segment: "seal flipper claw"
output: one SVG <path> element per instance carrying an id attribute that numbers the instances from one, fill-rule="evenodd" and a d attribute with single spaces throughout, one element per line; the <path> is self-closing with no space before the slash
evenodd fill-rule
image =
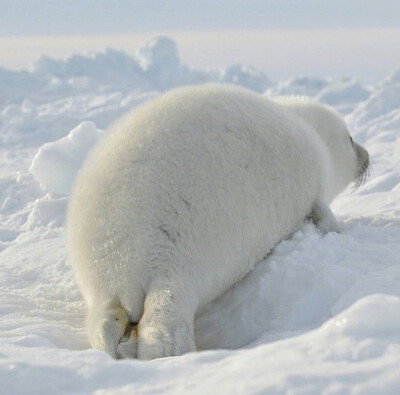
<path id="1" fill-rule="evenodd" d="M 328 205 L 321 203 L 314 203 L 312 210 L 308 217 L 317 227 L 324 235 L 329 232 L 333 232 L 340 233 L 341 231 L 341 227 L 339 223 L 331 210 Z"/>

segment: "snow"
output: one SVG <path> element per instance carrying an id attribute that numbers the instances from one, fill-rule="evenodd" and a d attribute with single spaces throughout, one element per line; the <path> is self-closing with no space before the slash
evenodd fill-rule
<path id="1" fill-rule="evenodd" d="M 85 122 L 81 123 L 66 136 L 54 142 L 44 144 L 39 149 L 32 161 L 30 168 L 31 172 L 39 183 L 46 189 L 52 192 L 64 194 L 68 194 L 72 186 L 75 176 L 89 151 L 101 137 L 104 132 L 96 128 L 93 122 Z"/>
<path id="2" fill-rule="evenodd" d="M 266 94 L 275 96 L 282 95 L 304 95 L 308 96 L 313 97 L 320 91 L 329 84 L 330 81 L 322 79 L 315 77 L 311 77 L 304 76 L 292 78 L 286 81 L 279 82 L 267 90 Z"/>
<path id="3" fill-rule="evenodd" d="M 303 76 L 272 83 L 265 74 L 249 66 L 234 65 L 223 70 L 192 70 L 180 60 L 175 43 L 166 37 L 147 42 L 132 58 L 119 51 L 109 50 L 99 53 L 73 56 L 63 61 L 42 57 L 29 71 L 0 70 L 0 312 L 0 380 L 2 393 L 146 393 L 150 392 L 191 393 L 217 392 L 250 393 L 353 393 L 398 394 L 400 388 L 400 70 L 375 85 L 366 86 L 354 78 L 337 80 Z M 84 327 L 85 306 L 66 258 L 65 245 L 65 214 L 70 187 L 84 158 L 109 125 L 129 109 L 174 86 L 208 81 L 233 82 L 270 95 L 305 94 L 332 105 L 344 115 L 354 138 L 369 150 L 373 166 L 370 178 L 356 192 L 350 187 L 331 205 L 344 228 L 341 234 L 332 233 L 322 236 L 311 223 L 306 223 L 290 238 L 280 243 L 269 257 L 223 296 L 197 314 L 195 326 L 196 341 L 200 352 L 148 362 L 133 360 L 114 361 L 108 356 L 89 348 Z"/>
<path id="4" fill-rule="evenodd" d="M 320 101 L 336 107 L 339 111 L 348 113 L 354 110 L 358 103 L 365 101 L 370 95 L 369 90 L 363 86 L 359 81 L 345 79 L 329 85 L 324 88 L 317 94 L 316 99 Z"/>

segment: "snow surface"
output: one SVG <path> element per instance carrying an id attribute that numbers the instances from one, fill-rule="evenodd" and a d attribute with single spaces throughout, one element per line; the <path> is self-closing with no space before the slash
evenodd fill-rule
<path id="1" fill-rule="evenodd" d="M 146 393 L 150 392 L 193 393 L 355 393 L 400 394 L 400 70 L 375 86 L 365 86 L 355 79 L 329 80 L 305 76 L 273 83 L 262 73 L 248 66 L 235 65 L 222 70 L 190 70 L 179 58 L 174 42 L 165 37 L 146 43 L 133 58 L 114 50 L 85 55 L 75 55 L 64 61 L 42 57 L 31 70 L 19 72 L 0 70 L 0 393 Z M 198 314 L 195 327 L 198 348 L 205 351 L 148 362 L 133 360 L 115 361 L 105 354 L 89 349 L 84 328 L 85 306 L 66 259 L 64 233 L 65 213 L 71 184 L 86 154 L 108 126 L 123 112 L 173 86 L 209 81 L 229 81 L 269 94 L 306 94 L 331 104 L 343 113 L 355 139 L 369 150 L 373 166 L 372 173 L 365 185 L 354 192 L 351 187 L 333 203 L 333 208 L 344 228 L 341 234 L 331 233 L 323 237 L 312 224 L 306 223 L 291 238 L 280 243 L 267 260 L 262 262 L 238 284 Z"/>

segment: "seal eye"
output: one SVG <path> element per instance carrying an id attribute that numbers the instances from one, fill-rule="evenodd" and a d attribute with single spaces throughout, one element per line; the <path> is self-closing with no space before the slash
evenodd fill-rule
<path id="1" fill-rule="evenodd" d="M 348 137 L 350 137 L 350 141 L 353 146 L 354 144 L 354 142 L 351 136 Z"/>

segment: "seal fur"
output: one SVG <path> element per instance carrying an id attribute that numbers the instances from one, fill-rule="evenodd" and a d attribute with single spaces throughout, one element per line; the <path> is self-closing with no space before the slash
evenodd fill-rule
<path id="1" fill-rule="evenodd" d="M 368 154 L 360 145 L 351 142 L 345 123 L 332 109 L 304 98 L 279 98 L 272 100 L 239 87 L 212 84 L 173 90 L 135 109 L 112 127 L 105 137 L 89 155 L 78 176 L 70 200 L 68 214 L 68 245 L 69 257 L 88 307 L 88 332 L 91 345 L 117 358 L 134 357 L 146 359 L 178 355 L 195 350 L 193 323 L 196 311 L 219 296 L 244 276 L 282 239 L 298 229 L 302 221 L 309 215 L 323 232 L 336 231 L 340 228 L 329 206 L 333 198 L 368 167 Z"/>

